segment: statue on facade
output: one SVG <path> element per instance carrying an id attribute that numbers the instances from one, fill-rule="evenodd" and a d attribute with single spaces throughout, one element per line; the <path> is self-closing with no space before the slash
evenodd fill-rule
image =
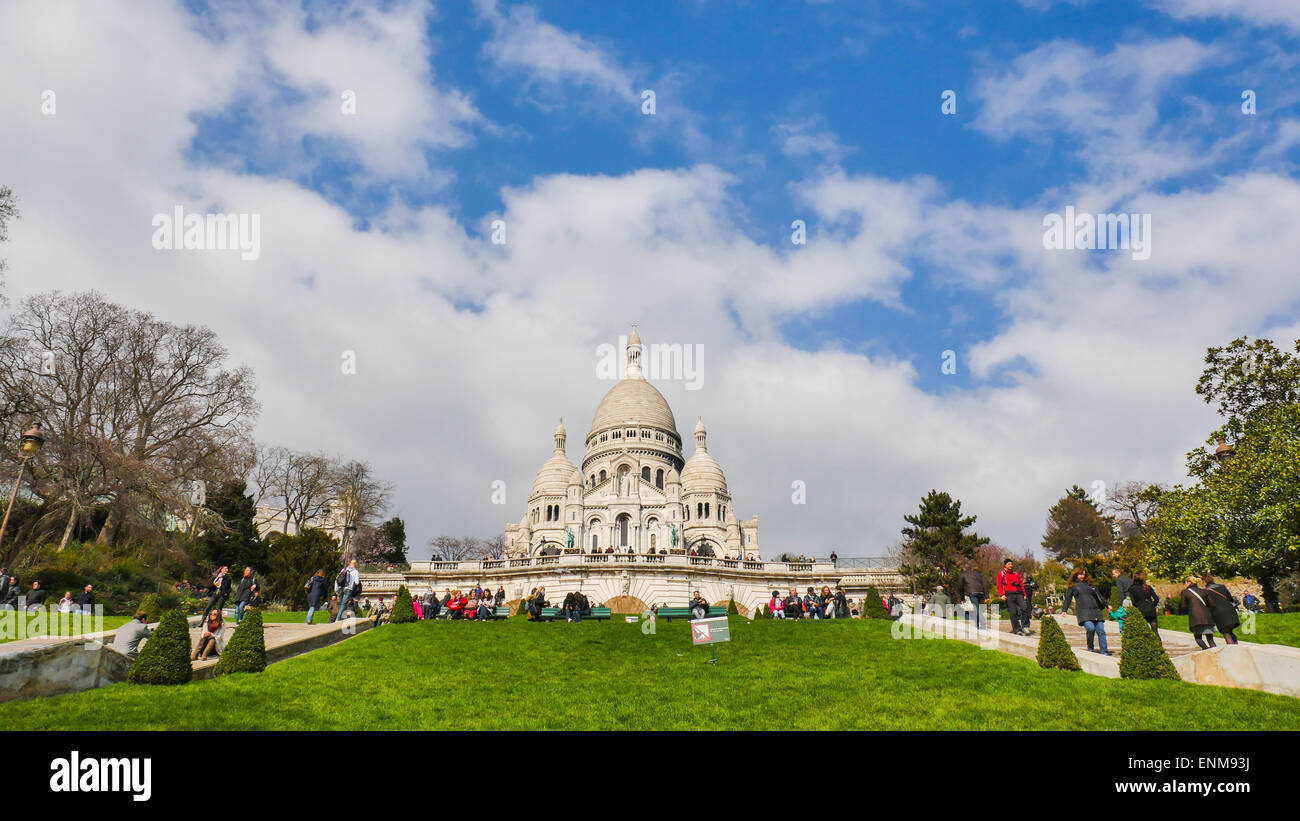
<path id="1" fill-rule="evenodd" d="M 574 534 L 571 527 L 566 526 L 565 534 L 566 544 L 566 549 L 572 549 L 574 546 Z"/>
<path id="2" fill-rule="evenodd" d="M 678 527 L 674 524 L 670 524 L 671 546 L 675 550 L 678 546 L 679 538 Z"/>

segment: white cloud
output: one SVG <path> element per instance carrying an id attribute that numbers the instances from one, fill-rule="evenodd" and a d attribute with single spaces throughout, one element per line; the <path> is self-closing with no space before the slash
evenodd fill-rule
<path id="1" fill-rule="evenodd" d="M 1174 17 L 1182 19 L 1237 18 L 1257 26 L 1281 25 L 1300 31 L 1300 5 L 1293 0 L 1150 0 L 1154 6 Z"/>

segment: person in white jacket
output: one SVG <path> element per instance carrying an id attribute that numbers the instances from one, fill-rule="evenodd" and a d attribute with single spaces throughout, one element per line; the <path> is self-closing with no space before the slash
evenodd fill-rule
<path id="1" fill-rule="evenodd" d="M 339 576 L 345 580 L 341 586 L 336 578 L 336 588 L 339 599 L 339 609 L 336 621 L 345 617 L 345 611 L 347 611 L 354 592 L 360 584 L 359 572 L 355 558 Z"/>

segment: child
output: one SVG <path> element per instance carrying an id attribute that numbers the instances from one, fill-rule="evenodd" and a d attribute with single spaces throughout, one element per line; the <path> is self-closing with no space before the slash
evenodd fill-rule
<path id="1" fill-rule="evenodd" d="M 1109 611 L 1109 615 L 1118 623 L 1118 628 L 1121 636 L 1124 630 L 1124 624 L 1126 616 L 1126 610 L 1125 605 L 1121 604 L 1114 610 Z"/>

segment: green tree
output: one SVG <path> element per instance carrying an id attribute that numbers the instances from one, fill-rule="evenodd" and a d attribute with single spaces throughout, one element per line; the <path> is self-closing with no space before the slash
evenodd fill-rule
<path id="1" fill-rule="evenodd" d="M 239 672 L 262 672 L 266 666 L 266 653 L 262 612 L 257 608 L 247 608 L 242 619 L 213 669 L 213 677 Z"/>
<path id="2" fill-rule="evenodd" d="M 279 534 L 273 536 L 267 552 L 265 578 L 268 597 L 289 603 L 296 609 L 305 609 L 306 603 L 305 583 L 317 570 L 324 569 L 326 578 L 332 580 L 342 565 L 342 556 L 338 542 L 335 538 L 320 530 L 309 528 L 294 536 Z"/>
<path id="3" fill-rule="evenodd" d="M 145 596 L 142 601 L 137 612 L 143 612 L 147 614 L 147 623 L 155 623 L 160 621 L 163 611 L 161 600 L 156 593 L 150 593 Z"/>
<path id="4" fill-rule="evenodd" d="M 1126 620 L 1123 632 L 1119 669 L 1121 678 L 1182 680 L 1180 676 L 1157 637 L 1143 617 L 1136 613 L 1134 617 Z"/>
<path id="5" fill-rule="evenodd" d="M 966 532 L 976 521 L 976 516 L 962 516 L 960 501 L 953 499 L 948 493 L 931 490 L 921 502 L 918 513 L 904 516 L 909 525 L 901 531 L 906 540 L 899 569 L 919 590 L 931 590 L 936 584 L 943 584 L 947 590 L 955 590 L 955 582 L 966 561 L 976 558 L 978 548 L 989 542 L 989 538 Z"/>
<path id="6" fill-rule="evenodd" d="M 1268 612 L 1280 612 L 1276 585 L 1287 576 L 1300 571 L 1300 408 L 1293 404 L 1256 408 L 1242 424 L 1242 433 L 1231 455 L 1192 487 L 1177 486 L 1161 495 L 1159 512 L 1145 538 L 1147 564 L 1153 572 L 1168 579 L 1206 571 L 1221 576 L 1244 575 L 1259 580 Z"/>
<path id="7" fill-rule="evenodd" d="M 198 557 L 216 567 L 228 565 L 232 568 L 252 567 L 257 568 L 264 567 L 266 562 L 266 545 L 261 538 L 254 522 L 256 507 L 253 498 L 246 493 L 246 482 L 234 481 L 221 484 L 209 494 L 203 512 L 204 533 L 196 541 Z"/>
<path id="8" fill-rule="evenodd" d="M 1114 541 L 1110 525 L 1091 502 L 1079 500 L 1068 493 L 1049 509 L 1046 527 L 1042 545 L 1048 555 L 1055 559 L 1069 561 L 1105 554 L 1114 549 Z"/>
<path id="9" fill-rule="evenodd" d="M 1077 659 L 1056 619 L 1046 615 L 1042 620 L 1036 659 L 1040 667 L 1050 669 L 1062 669 L 1076 672 L 1081 669 Z"/>
<path id="10" fill-rule="evenodd" d="M 1279 349 L 1270 339 L 1262 338 L 1250 341 L 1241 336 L 1225 346 L 1208 348 L 1205 358 L 1205 367 L 1196 387 L 1196 392 L 1207 404 L 1211 404 L 1225 421 L 1224 425 L 1210 436 L 1211 444 L 1220 437 L 1232 443 L 1244 433 L 1246 422 L 1260 409 L 1290 404 L 1300 400 L 1300 358 Z M 1211 455 L 1202 453 L 1194 462 L 1193 476 L 1203 476 L 1208 473 L 1213 463 Z M 1295 350 L 1300 353 L 1300 339 L 1295 344 Z"/>
<path id="11" fill-rule="evenodd" d="M 882 597 L 876 586 L 873 585 L 868 587 L 864 600 L 862 610 L 862 616 L 869 618 L 889 618 L 889 613 L 882 600 Z"/>
<path id="12" fill-rule="evenodd" d="M 386 552 L 382 559 L 395 564 L 405 563 L 407 559 L 407 535 L 404 521 L 399 517 L 394 517 L 378 526 L 377 531 L 386 547 Z"/>
<path id="13" fill-rule="evenodd" d="M 192 674 L 188 625 L 184 616 L 177 610 L 168 610 L 162 616 L 160 625 L 147 640 L 128 673 L 128 681 L 137 684 L 180 684 L 190 681 Z"/>
<path id="14" fill-rule="evenodd" d="M 414 622 L 417 620 L 410 593 L 405 585 L 401 585 L 394 601 L 391 613 L 388 621 L 393 624 Z"/>

